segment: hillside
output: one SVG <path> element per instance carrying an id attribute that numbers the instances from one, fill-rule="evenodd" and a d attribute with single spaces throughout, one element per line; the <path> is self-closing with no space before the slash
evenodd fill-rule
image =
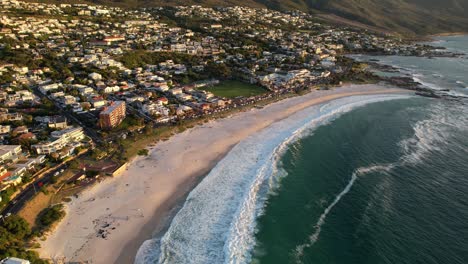
<path id="1" fill-rule="evenodd" d="M 405 34 L 416 34 L 421 35 L 451 32 L 468 32 L 468 0 L 88 0 L 88 2 L 126 7 L 139 7 L 177 5 L 187 5 L 192 4 L 208 6 L 225 6 L 240 5 L 252 7 L 266 7 L 279 10 L 292 10 L 297 9 L 303 11 L 315 13 L 325 18 L 331 18 L 335 21 L 345 22 L 349 20 L 367 25 L 386 31 L 393 31 Z M 77 2 L 70 0 L 60 1 L 56 0 L 42 0 L 56 3 L 71 2 Z"/>
<path id="2" fill-rule="evenodd" d="M 364 23 L 383 28 L 405 33 L 429 34 L 445 32 L 449 32 L 468 31 L 468 0 L 330 0 L 321 6 L 320 9 L 346 18 L 350 18 Z"/>

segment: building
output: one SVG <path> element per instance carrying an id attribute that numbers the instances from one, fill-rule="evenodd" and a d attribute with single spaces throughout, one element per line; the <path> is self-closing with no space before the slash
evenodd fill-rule
<path id="1" fill-rule="evenodd" d="M 109 129 L 113 128 L 117 126 L 125 119 L 126 115 L 126 106 L 124 101 L 114 101 L 100 113 L 99 120 L 99 126 L 103 129 Z"/>
<path id="2" fill-rule="evenodd" d="M 13 257 L 9 257 L 11 258 L 2 259 L 4 260 L 0 261 L 0 264 L 30 264 L 30 261 L 26 260 Z"/>
<path id="3" fill-rule="evenodd" d="M 5 134 L 10 132 L 11 130 L 11 126 L 9 125 L 0 125 L 0 134 Z"/>
<path id="4" fill-rule="evenodd" d="M 54 131 L 51 134 L 51 141 L 33 145 L 32 147 L 36 150 L 37 154 L 49 154 L 53 153 L 58 152 L 67 146 L 75 147 L 80 144 L 80 142 L 85 136 L 81 127 L 70 127 L 64 130 Z"/>
<path id="5" fill-rule="evenodd" d="M 1 182 L 5 179 L 11 176 L 12 174 L 12 173 L 7 171 L 7 169 L 3 166 L 0 165 L 0 182 Z"/>
<path id="6" fill-rule="evenodd" d="M 0 162 L 2 163 L 7 160 L 12 159 L 17 159 L 17 156 L 20 154 L 22 150 L 20 145 L 0 145 Z"/>
<path id="7" fill-rule="evenodd" d="M 48 126 L 49 128 L 60 129 L 64 129 L 68 127 L 67 122 L 67 121 L 66 117 L 62 116 L 51 116 L 48 122 Z"/>

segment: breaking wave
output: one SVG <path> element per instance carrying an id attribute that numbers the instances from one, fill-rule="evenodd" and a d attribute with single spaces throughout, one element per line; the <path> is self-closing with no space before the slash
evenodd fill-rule
<path id="1" fill-rule="evenodd" d="M 281 156 L 290 144 L 306 135 L 310 135 L 314 129 L 357 107 L 372 103 L 389 100 L 413 98 L 407 95 L 369 95 L 365 96 L 356 96 L 338 99 L 322 105 L 310 107 L 274 124 L 241 142 L 232 149 L 224 159 L 220 161 L 194 190 L 188 196 L 182 208 L 174 218 L 164 237 L 146 241 L 140 248 L 136 257 L 135 263 L 246 263 L 250 261 L 253 247 L 255 245 L 256 219 L 262 212 L 268 194 L 276 188 L 279 180 L 284 174 L 278 163 Z"/>

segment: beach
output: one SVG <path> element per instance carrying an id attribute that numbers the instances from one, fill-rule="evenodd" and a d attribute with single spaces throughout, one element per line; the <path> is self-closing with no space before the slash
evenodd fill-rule
<path id="1" fill-rule="evenodd" d="M 67 215 L 48 238 L 42 242 L 39 251 L 41 257 L 68 262 L 111 263 L 133 263 L 137 251 L 144 241 L 165 230 L 171 218 L 178 210 L 188 194 L 196 185 L 229 151 L 232 147 L 249 136 L 299 111 L 311 106 L 340 98 L 357 95 L 376 94 L 408 93 L 408 91 L 376 85 L 348 85 L 330 90 L 314 91 L 305 95 L 287 99 L 268 105 L 261 109 L 255 109 L 235 114 L 230 117 L 209 122 L 173 136 L 169 140 L 157 143 L 154 147 L 150 147 L 150 155 L 146 157 L 137 157 L 129 165 L 127 170 L 117 177 L 109 178 L 85 191 L 66 205 Z"/>

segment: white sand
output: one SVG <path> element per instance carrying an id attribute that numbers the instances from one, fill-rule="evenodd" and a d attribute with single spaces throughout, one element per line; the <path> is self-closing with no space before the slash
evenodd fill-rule
<path id="1" fill-rule="evenodd" d="M 171 215 L 178 207 L 188 193 L 205 174 L 236 144 L 250 135 L 296 112 L 312 105 L 347 96 L 380 93 L 408 93 L 403 90 L 386 88 L 375 85 L 350 85 L 340 88 L 327 91 L 315 91 L 303 96 L 291 98 L 272 104 L 261 109 L 255 109 L 199 126 L 172 137 L 167 141 L 158 143 L 149 156 L 136 158 L 121 176 L 107 180 L 83 192 L 80 197 L 67 204 L 67 215 L 54 232 L 42 244 L 40 255 L 45 258 L 59 259 L 67 261 L 79 261 L 93 263 L 132 263 L 138 249 L 144 241 L 151 238 L 155 232 L 161 231 L 168 223 Z M 106 238 L 98 234 L 99 230 L 105 230 Z"/>

